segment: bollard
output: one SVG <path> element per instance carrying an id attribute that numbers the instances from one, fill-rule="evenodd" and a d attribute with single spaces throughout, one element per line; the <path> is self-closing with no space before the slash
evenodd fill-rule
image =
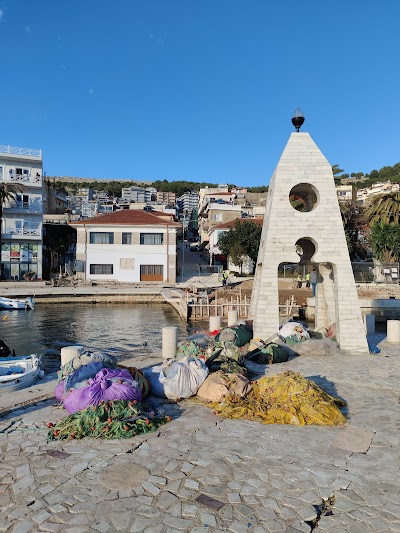
<path id="1" fill-rule="evenodd" d="M 84 350 L 83 346 L 79 345 L 75 345 L 71 346 L 68 346 L 61 349 L 61 366 L 63 366 L 75 357 L 79 356 L 80 355 L 84 352 Z"/>
<path id="2" fill-rule="evenodd" d="M 375 315 L 371 314 L 366 314 L 364 317 L 364 321 L 366 332 L 367 335 L 371 335 L 375 334 Z"/>
<path id="3" fill-rule="evenodd" d="M 176 354 L 177 347 L 178 333 L 178 327 L 162 327 L 162 357 L 166 359 L 171 359 L 175 358 Z"/>
<path id="4" fill-rule="evenodd" d="M 387 323 L 387 342 L 394 343 L 400 343 L 400 320 L 388 320 Z"/>
<path id="5" fill-rule="evenodd" d="M 217 316 L 210 316 L 209 321 L 209 331 L 221 330 L 221 317 Z"/>
<path id="6" fill-rule="evenodd" d="M 234 326 L 238 321 L 238 311 L 236 310 L 228 310 L 228 327 Z"/>

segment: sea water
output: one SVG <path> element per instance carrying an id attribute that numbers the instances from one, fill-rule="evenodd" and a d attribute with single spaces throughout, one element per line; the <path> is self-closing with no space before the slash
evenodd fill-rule
<path id="1" fill-rule="evenodd" d="M 42 356 L 42 367 L 46 372 L 55 371 L 60 367 L 60 351 L 62 347 L 70 345 L 83 345 L 86 349 L 101 350 L 116 356 L 121 360 L 136 356 L 161 355 L 162 328 L 166 326 L 178 326 L 178 340 L 183 340 L 191 331 L 190 327 L 181 320 L 177 312 L 168 305 L 115 304 L 77 304 L 40 304 L 32 311 L 21 310 L 17 311 L 0 310 L 0 338 L 18 355 L 25 355 L 35 353 Z"/>

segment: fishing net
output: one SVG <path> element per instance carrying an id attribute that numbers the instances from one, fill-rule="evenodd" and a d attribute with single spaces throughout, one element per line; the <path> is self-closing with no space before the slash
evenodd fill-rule
<path id="1" fill-rule="evenodd" d="M 286 349 L 282 346 L 275 343 L 271 343 L 258 348 L 257 348 L 247 354 L 247 359 L 259 364 L 268 364 L 279 363 L 288 361 L 289 354 Z"/>
<path id="2" fill-rule="evenodd" d="M 140 402 L 142 398 L 141 392 L 138 384 L 127 370 L 123 369 L 108 370 L 104 368 L 93 377 L 88 380 L 88 385 L 68 391 L 63 400 L 65 409 L 70 413 L 83 410 L 90 405 L 97 405 L 103 401 L 122 400 L 131 401 L 135 400 Z"/>
<path id="3" fill-rule="evenodd" d="M 233 342 L 236 346 L 241 347 L 250 342 L 253 336 L 253 332 L 251 327 L 246 325 L 240 325 L 222 329 L 218 335 L 217 340 L 224 342 Z"/>
<path id="4" fill-rule="evenodd" d="M 204 351 L 200 345 L 196 342 L 192 340 L 187 340 L 189 341 L 184 341 L 180 343 L 177 349 L 176 355 L 176 359 L 181 359 L 185 357 L 198 357 L 204 355 Z"/>
<path id="5" fill-rule="evenodd" d="M 58 371 L 58 382 L 60 382 L 65 378 L 74 372 L 82 366 L 86 365 L 93 362 L 99 362 L 103 363 L 102 367 L 112 369 L 117 367 L 117 359 L 113 356 L 105 353 L 99 352 L 84 352 L 84 353 L 74 358 L 69 361 Z"/>
<path id="6" fill-rule="evenodd" d="M 118 401 L 103 402 L 97 406 L 91 406 L 84 410 L 75 413 L 64 418 L 55 424 L 51 423 L 46 424 L 49 429 L 48 436 L 48 440 L 82 439 L 86 437 L 111 439 L 116 438 L 130 438 L 140 434 L 147 433 L 155 430 L 166 423 L 171 420 L 171 417 L 164 416 L 164 412 L 157 410 L 146 410 L 142 404 L 132 401 L 116 400 Z"/>
<path id="7" fill-rule="evenodd" d="M 210 404 L 216 414 L 229 418 L 238 419 L 242 418 L 257 421 L 265 424 L 322 425 L 343 425 L 347 420 L 338 408 L 347 405 L 344 401 L 329 395 L 325 392 L 312 381 L 305 378 L 298 373 L 289 371 L 273 377 L 264 377 L 253 383 L 253 388 L 245 398 L 241 398 L 234 396 L 229 396 L 219 403 Z"/>
<path id="8" fill-rule="evenodd" d="M 253 386 L 244 376 L 236 373 L 230 374 L 226 374 L 221 371 L 218 371 L 208 376 L 197 392 L 197 396 L 209 402 L 218 402 L 228 395 L 234 395 L 240 397 L 246 396 Z"/>
<path id="9" fill-rule="evenodd" d="M 142 398 L 147 397 L 150 392 L 150 384 L 148 380 L 146 378 L 141 370 L 135 367 L 128 367 L 121 364 L 119 364 L 118 367 L 119 368 L 127 370 L 138 384 L 142 394 Z"/>
<path id="10" fill-rule="evenodd" d="M 281 327 L 278 333 L 280 338 L 281 338 L 288 344 L 294 344 L 310 339 L 310 336 L 304 325 L 298 322 L 288 322 Z"/>

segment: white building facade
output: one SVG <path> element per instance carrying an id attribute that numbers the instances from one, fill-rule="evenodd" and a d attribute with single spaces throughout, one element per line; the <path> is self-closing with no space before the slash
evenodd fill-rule
<path id="1" fill-rule="evenodd" d="M 171 220 L 160 218 L 150 213 L 137 210 L 121 210 L 110 214 L 70 224 L 77 230 L 76 269 L 78 276 L 85 280 L 102 280 L 122 282 L 159 282 L 176 283 L 177 241 L 177 231 L 181 225 Z"/>
<path id="2" fill-rule="evenodd" d="M 1 276 L 3 280 L 23 281 L 29 279 L 42 279 L 42 254 L 43 242 L 42 238 L 43 208 L 43 191 L 42 150 L 21 148 L 9 146 L 0 146 L 0 183 L 9 184 L 16 184 L 21 186 L 21 191 L 14 195 L 14 199 L 7 200 L 3 205 L 3 214 L 1 224 Z"/>

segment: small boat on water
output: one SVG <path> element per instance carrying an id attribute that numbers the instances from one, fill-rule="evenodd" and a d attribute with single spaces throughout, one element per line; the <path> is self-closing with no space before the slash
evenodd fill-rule
<path id="1" fill-rule="evenodd" d="M 30 354 L 32 355 L 17 357 L 4 357 L 0 359 L 0 394 L 17 390 L 34 385 L 38 378 L 42 378 L 44 374 L 41 368 L 41 359 L 35 354 Z"/>
<path id="2" fill-rule="evenodd" d="M 34 310 L 35 304 L 33 297 L 28 297 L 24 300 L 10 298 L 4 297 L 0 297 L 0 309 L 17 310 L 23 309 L 30 310 Z"/>

